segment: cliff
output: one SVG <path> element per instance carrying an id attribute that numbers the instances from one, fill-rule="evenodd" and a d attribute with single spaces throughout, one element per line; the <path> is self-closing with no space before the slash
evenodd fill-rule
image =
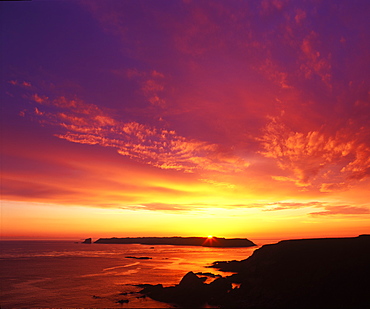
<path id="1" fill-rule="evenodd" d="M 184 286 L 183 279 L 179 285 L 167 288 L 160 286 L 149 286 L 144 289 L 143 293 L 156 300 L 192 306 L 203 306 L 207 303 L 223 308 L 308 308 L 366 308 L 370 302 L 370 234 L 352 238 L 333 238 L 294 240 L 282 241 L 276 244 L 266 245 L 258 249 L 247 259 L 242 261 L 222 262 L 215 262 L 213 266 L 221 270 L 237 272 L 233 276 L 218 278 L 209 284 L 205 283 L 193 273 L 187 275 L 183 278 L 192 279 L 192 283 Z M 231 283 L 239 283 L 239 288 L 231 288 Z"/>
<path id="2" fill-rule="evenodd" d="M 253 242 L 247 239 L 236 238 L 234 239 L 229 239 L 213 237 L 214 238 L 198 237 L 137 237 L 135 238 L 130 237 L 126 238 L 101 238 L 94 242 L 96 243 L 103 244 L 134 244 L 157 245 L 180 245 L 193 246 L 216 247 L 247 247 L 256 246 Z"/>

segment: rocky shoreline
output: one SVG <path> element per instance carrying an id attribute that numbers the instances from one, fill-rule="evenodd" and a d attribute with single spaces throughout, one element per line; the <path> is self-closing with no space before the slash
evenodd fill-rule
<path id="1" fill-rule="evenodd" d="M 207 277 L 189 272 L 182 279 L 178 285 L 167 287 L 160 285 L 142 285 L 142 294 L 158 301 L 174 304 L 181 307 L 203 307 L 207 305 L 217 306 L 223 308 L 349 308 L 366 308 L 370 303 L 370 235 L 362 235 L 352 238 L 333 238 L 289 240 L 263 246 L 255 251 L 249 258 L 241 261 L 217 261 L 211 267 L 236 274 L 225 277 L 218 277 L 209 284 L 205 283 Z"/>

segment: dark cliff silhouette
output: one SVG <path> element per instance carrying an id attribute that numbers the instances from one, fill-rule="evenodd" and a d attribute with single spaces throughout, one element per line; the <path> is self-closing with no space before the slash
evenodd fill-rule
<path id="1" fill-rule="evenodd" d="M 117 238 L 101 238 L 94 242 L 96 243 L 105 244 L 134 244 L 157 245 L 179 245 L 194 246 L 217 247 L 247 247 L 256 246 L 253 242 L 247 239 L 236 238 L 234 239 L 229 239 L 214 237 L 210 238 L 204 237 L 139 237 Z"/>
<path id="2" fill-rule="evenodd" d="M 205 284 L 203 279 L 191 272 L 186 275 L 179 284 L 173 287 L 153 286 L 145 286 L 142 293 L 156 300 L 186 306 L 200 307 L 206 303 L 219 306 L 223 308 L 347 308 L 368 308 L 370 301 L 370 235 L 363 235 L 353 238 L 340 238 L 293 240 L 282 241 L 276 244 L 266 245 L 258 249 L 247 259 L 242 261 L 222 262 L 215 262 L 213 266 L 222 270 L 237 272 L 233 276 L 218 278 L 209 284 Z M 240 283 L 239 288 L 232 288 L 232 283 Z"/>
<path id="3" fill-rule="evenodd" d="M 91 244 L 92 242 L 92 238 L 88 238 L 86 239 L 81 243 L 86 244 Z"/>

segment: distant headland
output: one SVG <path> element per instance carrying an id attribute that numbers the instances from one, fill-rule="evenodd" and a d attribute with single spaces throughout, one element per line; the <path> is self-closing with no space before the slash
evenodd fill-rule
<path id="1" fill-rule="evenodd" d="M 230 239 L 214 237 L 134 237 L 118 238 L 115 237 L 111 238 L 100 238 L 93 243 L 102 244 L 132 244 L 155 245 L 175 245 L 192 246 L 215 247 L 248 247 L 257 246 L 253 242 L 245 238 L 236 238 Z M 89 238 L 82 243 L 91 243 Z"/>

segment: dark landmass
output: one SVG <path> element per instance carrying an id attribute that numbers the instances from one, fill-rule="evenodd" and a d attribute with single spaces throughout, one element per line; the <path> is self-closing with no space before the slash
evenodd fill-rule
<path id="1" fill-rule="evenodd" d="M 206 237 L 138 237 L 134 238 L 130 237 L 126 238 L 117 238 L 101 238 L 94 242 L 96 243 L 103 244 L 133 244 L 156 245 L 180 245 L 193 246 L 216 247 L 247 247 L 256 246 L 253 242 L 247 239 L 235 238 L 237 239 L 230 239 L 220 238 L 214 237 L 210 239 Z"/>
<path id="2" fill-rule="evenodd" d="M 171 287 L 164 287 L 160 285 L 143 285 L 142 293 L 158 301 L 176 304 L 183 307 L 201 307 L 207 304 L 218 306 L 222 308 L 289 308 L 293 309 L 306 308 L 368 308 L 370 301 L 370 235 L 362 235 L 354 238 L 333 238 L 293 240 L 282 241 L 276 244 L 265 245 L 258 249 L 247 260 L 226 262 L 214 262 L 213 267 L 226 271 L 236 272 L 236 274 L 223 278 L 218 278 L 209 284 L 204 283 L 206 278 L 200 278 L 192 272 L 187 273 L 178 285 Z M 239 283 L 239 288 L 232 288 L 232 283 Z"/>
<path id="3" fill-rule="evenodd" d="M 91 244 L 92 242 L 92 238 L 88 238 L 86 239 L 81 243 L 86 244 Z"/>
<path id="4" fill-rule="evenodd" d="M 209 277 L 214 278 L 218 278 L 223 276 L 220 275 L 216 275 L 212 273 L 208 272 L 196 272 L 198 273 L 194 273 L 197 275 Z"/>
<path id="5" fill-rule="evenodd" d="M 231 283 L 225 278 L 218 278 L 209 284 L 205 284 L 206 277 L 199 277 L 192 272 L 188 272 L 182 279 L 178 285 L 171 287 L 164 287 L 160 284 L 156 285 L 141 285 L 143 289 L 141 293 L 155 300 L 168 303 L 172 303 L 185 308 L 196 307 L 201 307 L 207 303 L 211 303 L 216 304 L 223 300 L 232 288 Z"/>
<path id="6" fill-rule="evenodd" d="M 124 257 L 126 258 L 137 259 L 144 260 L 149 259 L 153 259 L 150 257 L 141 257 L 129 256 Z"/>
<path id="7" fill-rule="evenodd" d="M 120 304 L 129 303 L 129 300 L 127 299 L 122 299 L 120 300 L 119 300 L 116 302 Z"/>

